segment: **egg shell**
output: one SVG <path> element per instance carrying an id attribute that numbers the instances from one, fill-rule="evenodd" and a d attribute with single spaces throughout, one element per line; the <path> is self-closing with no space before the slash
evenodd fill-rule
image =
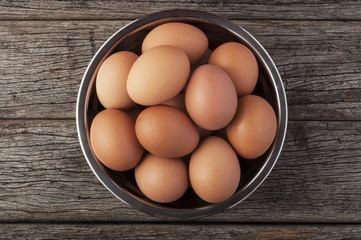
<path id="1" fill-rule="evenodd" d="M 199 140 L 199 134 L 195 126 L 187 115 L 180 110 L 170 106 L 163 106 L 153 106 L 147 108 L 141 112 L 136 121 L 135 130 L 136 128 L 136 135 L 139 141 L 144 148 L 151 153 L 157 156 L 175 158 L 184 156 L 192 152 L 198 144 Z"/>
<path id="2" fill-rule="evenodd" d="M 181 159 L 177 158 L 164 158 L 156 156 L 151 154 L 147 154 L 142 160 L 139 165 L 135 169 L 135 177 L 137 184 L 139 188 L 145 196 L 156 202 L 163 203 L 167 203 L 175 201 L 182 197 L 186 191 L 188 187 L 188 175 L 187 168 L 185 164 Z"/>
<path id="3" fill-rule="evenodd" d="M 269 103 L 261 97 L 254 95 L 248 95 L 239 98 L 237 112 L 233 120 L 226 128 L 227 136 L 231 144 L 240 156 L 247 159 L 253 159 L 258 157 L 265 153 L 274 140 L 277 128 L 277 121 L 275 113 L 273 109 Z"/>
<path id="4" fill-rule="evenodd" d="M 125 111 L 126 114 L 127 112 L 128 116 L 130 116 L 135 122 L 136 120 L 139 115 L 143 110 L 143 109 L 138 106 L 136 106 L 132 107 L 132 108 Z"/>
<path id="5" fill-rule="evenodd" d="M 172 106 L 182 111 L 187 114 L 188 114 L 186 109 L 185 102 L 185 94 L 183 93 L 181 93 L 177 95 L 177 96 L 170 100 L 160 105 L 165 105 Z M 210 136 L 212 133 L 212 131 L 204 129 L 195 124 L 196 127 L 199 133 L 201 139 Z"/>
<path id="6" fill-rule="evenodd" d="M 204 54 L 208 48 L 208 38 L 200 29 L 189 24 L 177 22 L 172 22 L 170 23 L 166 23 L 158 26 L 149 32 L 145 38 L 142 44 L 142 51 L 143 53 L 154 47 L 162 45 L 168 45 L 176 47 L 181 49 L 185 51 L 190 60 L 191 64 L 196 63 Z"/>
<path id="7" fill-rule="evenodd" d="M 214 132 L 214 135 L 220 137 L 225 140 L 228 141 L 227 137 L 226 128 L 226 127 L 223 128 L 218 130 Z"/>
<path id="8" fill-rule="evenodd" d="M 192 153 L 189 165 L 189 176 L 191 185 L 193 189 L 200 198 L 211 203 L 220 203 L 226 201 L 234 194 L 238 187 L 240 180 L 241 172 L 239 162 L 236 154 L 228 142 L 219 137 L 212 136 L 202 140 L 198 148 Z"/>
<path id="9" fill-rule="evenodd" d="M 212 135 L 213 133 L 213 131 L 202 128 L 197 125 L 196 126 L 200 136 L 200 139 L 202 139 Z"/>
<path id="10" fill-rule="evenodd" d="M 211 54 L 212 54 L 212 50 L 208 49 L 207 49 L 203 56 L 202 56 L 200 60 L 191 66 L 191 72 L 192 72 L 197 68 L 202 65 L 207 64 L 208 64 L 209 59 Z"/>
<path id="11" fill-rule="evenodd" d="M 214 50 L 209 59 L 209 63 L 216 65 L 220 67 L 229 75 L 233 82 L 236 88 L 238 97 L 239 96 L 247 95 L 252 93 L 256 85 L 258 77 L 258 66 L 256 58 L 252 52 L 252 51 L 242 44 L 234 42 L 228 42 L 221 45 Z"/>
<path id="12" fill-rule="evenodd" d="M 97 74 L 96 83 L 96 90 L 98 98 L 101 103 L 105 108 L 128 109 L 135 105 L 135 103 L 129 96 L 126 90 L 126 84 L 129 72 L 133 64 L 139 56 L 131 52 L 127 51 L 122 51 L 113 54 L 106 59 L 101 65 Z"/>
<path id="13" fill-rule="evenodd" d="M 187 112 L 185 104 L 185 95 L 184 93 L 180 93 L 173 98 L 172 99 L 165 102 L 160 105 L 165 105 L 172 106 L 186 113 L 188 113 Z"/>
<path id="14" fill-rule="evenodd" d="M 215 130 L 223 128 L 230 122 L 235 114 L 237 107 L 237 96 L 235 88 L 232 81 L 226 73 L 220 68 L 214 65 L 207 64 L 201 66 L 194 71 L 188 84 L 185 94 L 185 101 L 188 114 L 196 124 L 202 128 L 209 130 Z"/>
<path id="15" fill-rule="evenodd" d="M 151 49 L 140 56 L 133 65 L 129 73 L 127 83 L 127 90 L 131 99 L 137 103 L 143 105 L 148 106 L 160 104 L 173 98 L 182 90 L 186 83 L 190 72 L 190 64 L 187 55 L 180 49 L 170 46 L 159 46 Z"/>
<path id="16" fill-rule="evenodd" d="M 199 61 L 191 66 L 190 74 L 189 78 L 190 78 L 194 71 L 199 67 L 205 64 L 208 64 L 209 58 L 212 52 L 210 49 L 207 49 L 206 53 L 203 55 Z M 187 86 L 189 81 L 188 80 L 185 86 L 182 90 L 182 92 L 185 92 Z"/>
<path id="17" fill-rule="evenodd" d="M 126 171 L 131 169 L 137 165 L 141 158 L 144 150 L 139 143 L 136 137 L 134 121 L 123 111 L 114 109 L 106 109 L 96 115 L 92 122 L 90 130 L 90 137 L 92 149 L 99 160 L 106 166 L 111 169 L 118 171 Z"/>

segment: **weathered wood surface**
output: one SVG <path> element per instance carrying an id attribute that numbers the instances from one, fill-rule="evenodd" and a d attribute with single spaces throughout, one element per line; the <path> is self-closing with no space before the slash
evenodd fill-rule
<path id="1" fill-rule="evenodd" d="M 145 224 L 102 224 L 97 223 L 95 224 L 0 224 L 0 239 L 17 239 L 21 238 L 42 239 L 114 239 L 193 239 L 238 239 L 257 240 L 280 239 L 286 239 L 290 240 L 295 239 L 299 240 L 304 239 L 322 239 L 326 240 L 333 239 L 358 239 L 361 234 L 361 225 L 265 225 L 259 224 L 251 225 L 229 224 L 225 225 L 209 224 Z"/>
<path id="2" fill-rule="evenodd" d="M 334 20 L 361 20 L 360 1 L 354 1 L 350 0 L 338 1 L 326 0 L 328 1 L 316 0 L 299 1 L 297 0 L 284 0 L 256 1 L 250 0 L 242 1 L 232 0 L 188 1 L 184 0 L 176 1 L 159 1 L 151 0 L 129 1 L 125 0 L 117 1 L 94 0 L 88 1 L 73 1 L 69 0 L 61 1 L 52 1 L 50 0 L 38 1 L 33 0 L 29 1 L 18 1 L 4 0 L 0 2 L 0 19 L 16 20 L 37 19 L 47 20 L 52 19 L 90 19 L 94 20 L 105 19 L 132 19 L 141 17 L 144 15 L 162 10 L 177 9 L 189 9 L 206 11 L 221 15 L 231 19 L 292 19 L 297 20 L 312 19 L 317 20 L 321 19 Z"/>
<path id="3" fill-rule="evenodd" d="M 75 118 L 75 107 L 78 88 L 83 74 L 94 53 L 108 37 L 130 21 L 67 21 L 63 22 L 53 21 L 49 22 L 43 21 L 18 22 L 2 21 L 0 27 L 0 88 L 0 118 Z M 301 120 L 361 120 L 360 96 L 361 78 L 361 24 L 357 22 L 337 22 L 323 21 L 319 22 L 301 21 L 234 21 L 254 35 L 269 52 L 276 64 L 284 81 L 288 97 L 290 119 Z"/>
<path id="4" fill-rule="evenodd" d="M 82 155 L 78 142 L 74 120 L 1 120 L 0 128 L 0 222 L 24 222 L 68 222 L 79 221 L 90 222 L 95 221 L 140 222 L 163 221 L 167 220 L 152 217 L 131 208 L 118 200 L 102 186 L 91 171 Z M 281 157 L 268 178 L 247 200 L 224 213 L 198 220 L 205 222 L 300 222 L 313 223 L 337 222 L 352 223 L 361 222 L 361 122 L 347 121 L 290 121 L 286 142 Z"/>
<path id="5" fill-rule="evenodd" d="M 318 0 L 298 1 L 293 0 L 247 1 L 156 1 L 152 0 L 130 1 L 72 1 L 68 0 L 60 1 L 20 1 L 0 0 L 0 235 L 0 239 L 17 239 L 21 238 L 42 239 L 97 239 L 102 238 L 141 239 L 237 239 L 358 239 L 361 235 L 361 76 L 361 1 L 322 1 Z M 284 149 L 278 162 L 268 178 L 248 199 L 226 212 L 190 222 L 175 222 L 153 217 L 138 211 L 116 199 L 96 178 L 85 161 L 78 142 L 75 125 L 75 107 L 78 88 L 85 69 L 94 54 L 104 41 L 120 28 L 131 21 L 153 12 L 176 8 L 191 9 L 207 11 L 230 19 L 253 34 L 268 51 L 278 67 L 287 91 L 290 123 Z"/>

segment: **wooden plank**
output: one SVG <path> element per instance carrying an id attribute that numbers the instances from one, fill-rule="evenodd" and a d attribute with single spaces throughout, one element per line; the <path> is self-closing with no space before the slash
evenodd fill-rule
<path id="1" fill-rule="evenodd" d="M 327 19 L 332 20 L 336 19 L 351 20 L 361 20 L 360 1 L 330 1 L 310 0 L 305 2 L 284 0 L 278 1 L 274 0 L 270 1 L 239 1 L 235 0 L 219 1 L 218 0 L 188 1 L 183 0 L 175 2 L 167 1 L 144 0 L 138 1 L 103 1 L 73 1 L 69 0 L 63 1 L 52 1 L 48 0 L 39 2 L 34 0 L 28 1 L 15 1 L 5 0 L 0 2 L 0 19 L 40 19 L 44 20 L 53 19 L 132 19 L 141 17 L 144 15 L 162 10 L 177 9 L 189 9 L 206 11 L 224 16 L 233 19 Z"/>
<path id="2" fill-rule="evenodd" d="M 0 96 L 0 118 L 74 118 L 77 93 L 80 81 L 85 70 L 94 53 L 108 37 L 118 29 L 125 25 L 129 21 L 67 21 L 63 22 L 53 21 L 49 22 L 43 21 L 21 22 L 2 22 L 0 28 Z M 254 35 L 269 52 L 278 67 L 286 87 L 288 98 L 290 119 L 305 120 L 361 120 L 360 96 L 361 76 L 361 51 L 360 53 L 361 26 L 360 22 L 252 21 L 235 21 L 238 25 L 242 26 Z"/>
<path id="3" fill-rule="evenodd" d="M 344 239 L 346 235 L 348 239 L 357 239 L 361 234 L 361 225 L 272 225 L 256 224 L 252 225 L 242 224 L 229 224 L 225 225 L 219 224 L 147 224 L 76 224 L 49 224 L 44 223 L 40 224 L 0 224 L 2 230 L 0 234 L 0 239 L 19 239 L 30 237 L 36 239 L 110 239 L 118 238 L 125 239 L 225 239 L 247 239 L 251 240 L 255 239 L 259 240 L 272 239 L 326 239 Z"/>
<path id="4" fill-rule="evenodd" d="M 164 221 L 133 209 L 117 199 L 100 184 L 88 166 L 80 149 L 73 120 L 0 120 L 0 222 L 38 222 L 111 221 L 123 222 L 134 221 L 146 222 L 151 221 Z M 230 210 L 198 221 L 213 222 L 321 222 L 319 223 L 332 222 L 361 223 L 361 149 L 361 122 L 335 121 L 291 121 L 283 152 L 273 171 L 263 184 L 249 198 Z"/>
<path id="5" fill-rule="evenodd" d="M 0 26 L 0 66 L 1 71 L 0 84 L 2 90 L 0 94 L 0 109 L 2 118 L 31 117 L 45 118 L 56 117 L 64 118 L 75 117 L 75 106 L 77 93 L 82 76 L 89 61 L 105 39 L 118 28 L 122 27 L 126 22 L 113 23 L 110 27 L 108 23 L 98 25 L 90 22 L 85 24 L 74 22 L 2 22 Z"/>

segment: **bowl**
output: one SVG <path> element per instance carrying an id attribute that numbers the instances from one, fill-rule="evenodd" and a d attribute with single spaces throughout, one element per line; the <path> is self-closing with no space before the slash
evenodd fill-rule
<path id="1" fill-rule="evenodd" d="M 83 77 L 78 94 L 76 116 L 77 128 L 80 144 L 86 160 L 94 173 L 106 188 L 122 201 L 136 209 L 155 216 L 176 219 L 189 219 L 202 217 L 218 213 L 230 208 L 240 203 L 259 187 L 269 174 L 274 166 L 280 154 L 285 139 L 287 124 L 287 105 L 285 92 L 280 75 L 274 63 L 269 55 L 259 42 L 250 34 L 242 28 L 224 18 L 206 12 L 189 10 L 170 10 L 155 13 L 138 20 L 134 21 L 123 27 L 108 39 L 97 52 L 90 62 Z M 242 43 L 252 50 L 257 59 L 259 66 L 259 77 L 257 85 L 253 93 L 266 99 L 272 106 L 276 114 L 278 127 L 274 142 L 265 154 L 258 158 L 251 160 L 239 159 L 242 171 L 242 177 L 238 188 L 233 196 L 225 202 L 214 204 L 208 203 L 198 198 L 190 187 L 182 198 L 172 203 L 162 204 L 154 202 L 144 196 L 137 186 L 134 176 L 134 170 L 119 172 L 111 170 L 102 165 L 95 155 L 90 144 L 89 131 L 92 120 L 97 113 L 104 109 L 99 102 L 95 90 L 95 78 L 100 65 L 110 54 L 122 50 L 132 51 L 140 55 L 142 41 L 149 31 L 160 24 L 174 21 L 188 23 L 200 28 L 207 36 L 209 40 L 209 48 L 213 50 L 222 43 L 233 41 Z"/>

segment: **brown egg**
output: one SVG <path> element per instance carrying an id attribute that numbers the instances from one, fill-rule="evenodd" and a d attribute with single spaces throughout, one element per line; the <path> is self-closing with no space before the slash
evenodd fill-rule
<path id="1" fill-rule="evenodd" d="M 208 49 L 207 49 L 203 56 L 202 56 L 200 60 L 191 66 L 191 72 L 192 72 L 197 68 L 202 65 L 207 64 L 208 64 L 209 59 L 211 54 L 212 54 L 212 50 Z"/>
<path id="2" fill-rule="evenodd" d="M 190 72 L 190 64 L 187 55 L 180 49 L 170 46 L 159 46 L 151 49 L 140 56 L 133 65 L 129 73 L 127 83 L 127 90 L 130 98 L 139 104 L 148 106 L 160 104 L 173 98 L 182 90 L 186 83 Z"/>
<path id="3" fill-rule="evenodd" d="M 247 95 L 252 93 L 256 85 L 258 77 L 258 66 L 257 61 L 253 53 L 245 46 L 239 43 L 233 42 L 229 42 L 221 45 L 214 50 L 209 59 L 209 63 L 216 65 L 220 67 L 229 75 L 233 82 L 236 88 L 238 97 L 239 96 Z"/>
<path id="4" fill-rule="evenodd" d="M 183 111 L 183 112 L 187 113 L 185 103 L 185 94 L 183 93 L 179 93 L 179 94 L 170 100 L 169 100 L 161 104 L 164 105 L 172 106 L 178 109 Z"/>
<path id="5" fill-rule="evenodd" d="M 213 131 L 205 129 L 202 128 L 197 125 L 195 126 L 197 127 L 200 137 L 200 139 L 202 139 L 212 135 Z"/>
<path id="6" fill-rule="evenodd" d="M 152 154 L 163 157 L 168 157 L 172 158 L 185 156 L 193 151 L 198 144 L 199 136 L 197 129 L 188 116 L 182 111 L 170 106 L 153 106 L 147 108 L 141 112 L 136 121 L 136 136 L 143 147 Z"/>
<path id="7" fill-rule="evenodd" d="M 220 68 L 214 65 L 207 64 L 201 66 L 194 71 L 188 84 L 185 95 L 185 101 L 188 114 L 196 124 L 205 129 L 210 130 L 216 130 L 225 127 L 232 119 L 235 114 L 237 107 L 237 96 L 235 88 L 229 76 Z"/>
<path id="8" fill-rule="evenodd" d="M 182 49 L 186 53 L 190 60 L 191 64 L 195 63 L 203 56 L 206 51 L 208 47 L 208 40 L 206 35 L 199 29 L 189 24 L 177 22 L 172 22 L 163 24 L 153 29 L 145 38 L 142 45 L 142 51 L 143 53 L 156 46 L 164 45 L 168 45 L 176 47 Z"/>
<path id="9" fill-rule="evenodd" d="M 98 98 L 101 103 L 105 108 L 128 109 L 135 105 L 134 101 L 130 98 L 126 90 L 126 85 L 128 74 L 133 64 L 139 56 L 131 52 L 125 51 L 121 51 L 113 54 L 106 59 L 101 65 L 97 74 L 96 83 L 96 90 Z"/>
<path id="10" fill-rule="evenodd" d="M 226 127 L 221 129 L 220 129 L 214 132 L 214 135 L 220 137 L 225 140 L 228 141 L 226 131 Z"/>
<path id="11" fill-rule="evenodd" d="M 203 140 L 198 147 L 192 154 L 189 165 L 189 175 L 191 186 L 199 197 L 204 200 L 211 203 L 218 203 L 223 202 L 230 198 L 235 193 L 240 181 L 241 172 L 239 162 L 236 154 L 230 145 L 220 137 L 212 136 Z"/>
<path id="12" fill-rule="evenodd" d="M 233 120 L 226 128 L 227 136 L 231 144 L 241 157 L 248 159 L 253 159 L 258 157 L 265 153 L 272 143 L 276 134 L 277 124 L 276 116 L 274 111 L 270 104 L 267 101 L 260 97 L 255 95 L 247 95 L 239 98 L 237 112 Z"/>
<path id="13" fill-rule="evenodd" d="M 131 169 L 137 165 L 141 158 L 143 153 L 143 149 L 136 138 L 134 122 L 127 114 L 120 110 L 112 109 L 106 109 L 96 115 L 96 116 L 92 122 L 90 130 L 90 137 L 92 149 L 99 160 L 106 166 L 111 169 L 118 171 L 126 171 Z"/>
<path id="14" fill-rule="evenodd" d="M 210 49 L 207 49 L 206 53 L 204 54 L 198 62 L 191 66 L 190 75 L 190 77 L 197 68 L 205 64 L 208 64 L 208 61 L 210 56 L 212 52 Z M 182 92 L 185 92 L 187 86 L 189 81 L 188 80 L 185 86 L 182 90 Z"/>
<path id="15" fill-rule="evenodd" d="M 181 159 L 177 158 L 164 158 L 149 154 L 147 154 L 142 160 L 139 165 L 135 169 L 135 178 L 138 186 L 144 195 L 156 202 L 163 203 L 167 203 L 175 201 L 182 197 L 186 191 L 188 187 L 188 177 L 187 168 L 185 164 Z"/>
<path id="16" fill-rule="evenodd" d="M 140 113 L 144 110 L 138 106 L 136 106 L 132 107 L 132 108 L 125 111 L 125 113 L 127 113 L 134 121 L 135 122 Z"/>
<path id="17" fill-rule="evenodd" d="M 162 105 L 165 105 L 172 106 L 178 109 L 183 111 L 184 113 L 188 114 L 186 109 L 185 102 L 185 95 L 184 93 L 180 93 L 174 98 L 168 101 L 163 103 Z M 204 129 L 195 124 L 196 127 L 199 133 L 201 139 L 211 135 L 212 133 L 212 131 Z"/>

